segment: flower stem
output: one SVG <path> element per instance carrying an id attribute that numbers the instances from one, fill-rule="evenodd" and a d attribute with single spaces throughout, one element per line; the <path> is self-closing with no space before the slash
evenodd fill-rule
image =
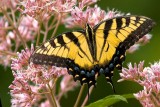
<path id="1" fill-rule="evenodd" d="M 58 20 L 58 21 L 52 34 L 51 38 L 55 36 L 56 33 L 58 28 L 61 21 L 62 15 L 60 13 Z"/>
<path id="2" fill-rule="evenodd" d="M 160 101 L 157 95 L 156 95 L 152 93 L 151 93 L 150 97 L 151 96 L 150 98 L 152 102 L 155 106 L 155 107 L 159 107 L 160 105 Z"/>
<path id="3" fill-rule="evenodd" d="M 88 97 L 90 96 L 87 95 L 86 94 L 85 100 L 84 100 L 82 105 L 80 106 L 83 107 L 86 105 L 86 104 L 89 98 Z M 89 95 L 90 95 L 93 90 L 94 87 L 92 86 L 89 90 Z"/>
<path id="4" fill-rule="evenodd" d="M 44 33 L 43 43 L 46 41 L 48 33 L 48 27 L 46 27 L 46 29 Z"/>
<path id="5" fill-rule="evenodd" d="M 44 93 L 47 99 L 50 103 L 51 107 L 54 106 L 53 100 L 50 94 L 50 92 L 47 87 L 42 88 L 44 89 L 45 93 L 43 91 L 43 95 Z M 39 94 L 39 93 L 38 92 L 38 94 Z"/>
<path id="6" fill-rule="evenodd" d="M 11 25 L 16 32 L 18 37 L 21 41 L 24 48 L 28 47 L 27 46 L 26 42 L 25 42 L 21 36 L 21 35 L 18 29 L 14 24 L 14 23 L 10 17 L 8 15 L 5 9 L 1 8 L 0 8 L 4 14 Z"/>
<path id="7" fill-rule="evenodd" d="M 54 104 L 54 107 L 57 107 L 56 101 L 54 95 L 53 91 L 50 85 L 48 83 L 47 85 L 51 94 L 52 99 Z"/>
<path id="8" fill-rule="evenodd" d="M 0 49 L 0 54 L 9 55 L 16 57 L 18 55 L 15 53 L 13 53 L 9 51 L 1 51 Z"/>
<path id="9" fill-rule="evenodd" d="M 39 25 L 38 28 L 38 34 L 36 42 L 36 46 L 38 46 L 40 39 L 40 33 L 41 25 L 41 21 L 37 21 L 39 22 L 38 25 Z"/>
<path id="10" fill-rule="evenodd" d="M 74 107 L 78 107 L 78 105 L 82 96 L 83 90 L 84 92 L 85 85 L 83 85 L 82 87 L 81 85 L 80 93 L 79 91 L 78 97 L 75 104 L 74 103 Z"/>

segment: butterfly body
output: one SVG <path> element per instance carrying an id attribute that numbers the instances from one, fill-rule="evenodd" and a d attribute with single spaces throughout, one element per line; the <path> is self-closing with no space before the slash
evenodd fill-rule
<path id="1" fill-rule="evenodd" d="M 86 28 L 83 30 L 68 32 L 62 34 L 56 37 L 52 38 L 48 41 L 43 44 L 35 51 L 31 57 L 31 61 L 36 64 L 54 65 L 57 66 L 63 67 L 67 67 L 69 74 L 73 75 L 74 80 L 80 80 L 81 84 L 86 83 L 87 83 L 89 87 L 93 85 L 95 85 L 96 81 L 95 79 L 97 75 L 104 74 L 107 80 L 107 81 L 111 82 L 111 77 L 113 76 L 113 72 L 114 68 L 116 68 L 120 70 L 122 69 L 122 63 L 125 59 L 125 53 L 128 48 L 129 48 L 136 42 L 151 30 L 154 24 L 154 23 L 151 19 L 141 16 L 119 16 L 121 17 L 117 17 L 103 21 L 98 24 L 92 28 L 89 24 L 86 24 Z"/>

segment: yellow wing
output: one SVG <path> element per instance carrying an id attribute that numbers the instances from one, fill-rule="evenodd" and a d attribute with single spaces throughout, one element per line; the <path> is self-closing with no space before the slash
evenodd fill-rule
<path id="1" fill-rule="evenodd" d="M 71 61 L 76 65 L 77 65 L 83 69 L 93 68 L 93 59 L 90 53 L 86 39 L 85 34 L 83 31 L 76 31 L 74 32 L 68 32 L 51 39 L 43 44 L 33 53 L 31 57 L 31 61 L 36 64 L 54 65 L 58 66 L 67 67 L 66 65 L 67 61 Z"/>
<path id="2" fill-rule="evenodd" d="M 99 60 L 99 66 L 104 67 L 112 66 L 112 71 L 114 67 L 115 66 L 120 66 L 121 69 L 122 60 L 123 62 L 125 55 L 125 51 L 143 36 L 150 31 L 152 27 L 154 24 L 152 20 L 148 18 L 141 16 L 120 16 L 122 17 L 118 17 L 101 22 L 101 23 L 94 27 L 95 37 L 96 35 L 96 50 L 97 48 L 96 57 L 98 62 Z M 113 65 L 110 65 L 111 64 Z"/>

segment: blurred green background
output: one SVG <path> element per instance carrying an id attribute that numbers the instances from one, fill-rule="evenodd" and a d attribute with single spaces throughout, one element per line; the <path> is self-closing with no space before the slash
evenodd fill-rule
<path id="1" fill-rule="evenodd" d="M 127 54 L 126 60 L 123 65 L 124 66 L 125 66 L 130 62 L 134 63 L 135 62 L 139 63 L 137 62 L 144 60 L 145 62 L 145 66 L 149 66 L 149 63 L 154 63 L 155 61 L 159 61 L 160 57 L 160 0 L 101 0 L 97 3 L 101 8 L 105 10 L 110 9 L 114 9 L 126 13 L 130 13 L 133 15 L 141 15 L 149 17 L 155 21 L 156 25 L 153 29 L 151 33 L 153 36 L 151 40 L 147 45 L 140 47 L 140 49 L 132 54 Z M 10 107 L 10 99 L 8 86 L 10 85 L 13 79 L 13 77 L 10 68 L 4 68 L 1 64 L 0 69 L 1 74 L 0 77 L 0 97 L 2 101 L 3 107 Z M 108 85 L 103 75 L 98 78 L 97 86 L 93 91 L 90 97 L 88 104 L 92 102 L 105 97 L 108 95 L 114 94 L 110 85 L 109 83 Z M 117 83 L 117 81 L 120 77 L 119 76 L 119 72 L 115 70 L 113 80 L 117 95 L 118 94 L 136 93 L 143 88 L 139 85 L 135 83 L 127 81 L 123 82 Z M 74 90 L 76 91 L 70 91 L 67 95 L 67 97 L 63 97 L 61 101 L 62 107 L 72 107 L 76 100 L 80 87 L 79 87 Z M 127 101 L 129 103 L 121 102 L 114 105 L 112 106 L 114 107 L 142 107 L 136 99 L 131 99 Z M 57 34 L 61 33 L 65 31 L 64 29 L 59 28 L 58 32 Z M 86 92 L 85 90 L 84 95 L 86 95 L 87 91 L 87 86 L 86 88 Z M 83 95 L 82 100 L 83 102 L 84 97 Z"/>

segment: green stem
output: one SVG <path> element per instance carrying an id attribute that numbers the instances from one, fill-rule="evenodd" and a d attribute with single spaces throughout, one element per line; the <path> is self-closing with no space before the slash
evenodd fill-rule
<path id="1" fill-rule="evenodd" d="M 55 36 L 56 33 L 61 21 L 62 15 L 60 14 L 58 21 L 52 34 L 51 38 Z"/>
<path id="2" fill-rule="evenodd" d="M 78 107 L 80 100 L 82 96 L 83 90 L 84 92 L 85 85 L 83 85 L 82 87 L 81 85 L 80 93 L 79 91 L 78 97 L 75 104 L 74 103 L 74 107 Z"/>
<path id="3" fill-rule="evenodd" d="M 53 91 L 49 84 L 47 84 L 48 87 L 51 94 L 52 99 L 54 104 L 54 107 L 57 107 L 56 101 L 54 95 Z"/>
<path id="4" fill-rule="evenodd" d="M 19 37 L 21 41 L 24 48 L 28 47 L 27 46 L 26 42 L 25 42 L 21 36 L 21 35 L 18 29 L 14 24 L 14 23 L 10 17 L 8 15 L 6 11 L 6 9 L 5 11 L 2 7 L 1 9 L 2 11 L 11 25 L 16 32 L 18 37 L 18 39 Z"/>

